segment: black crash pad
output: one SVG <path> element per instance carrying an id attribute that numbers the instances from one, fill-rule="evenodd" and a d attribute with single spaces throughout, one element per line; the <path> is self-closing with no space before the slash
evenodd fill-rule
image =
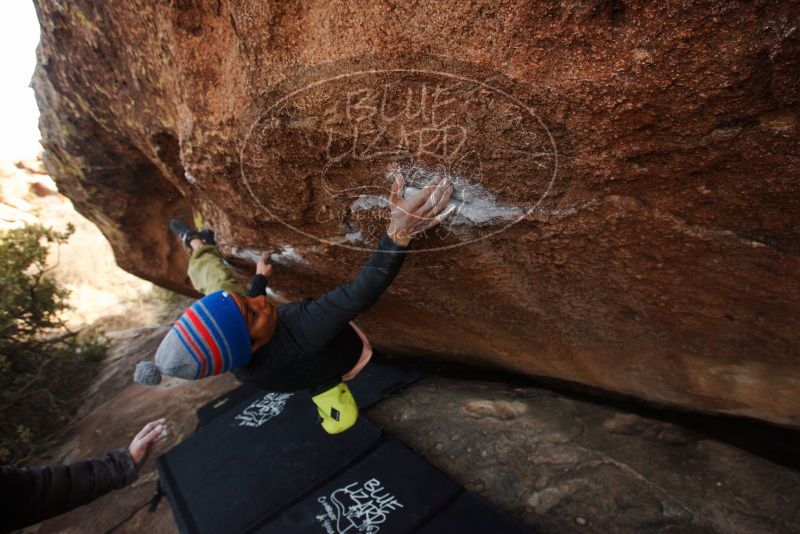
<path id="1" fill-rule="evenodd" d="M 347 383 L 357 402 L 360 409 L 365 409 L 405 387 L 421 379 L 422 375 L 415 371 L 401 369 L 388 365 L 371 362 L 355 378 Z M 255 399 L 264 392 L 253 386 L 243 385 L 209 402 L 197 411 L 198 423 L 199 427 L 207 425 L 215 418 L 233 408 L 239 403 L 251 398 Z M 308 396 L 308 392 L 298 392 L 297 395 Z"/>
<path id="2" fill-rule="evenodd" d="M 316 409 L 307 391 L 293 394 L 268 393 L 245 384 L 198 409 L 198 431 L 157 460 L 162 487 L 170 501 L 178 527 L 183 532 L 217 533 L 269 532 L 376 533 L 386 534 L 408 532 L 469 534 L 491 532 L 516 533 L 530 532 L 483 499 L 462 489 L 398 441 L 382 439 L 380 430 L 362 415 L 354 427 L 336 436 L 327 435 L 318 423 Z M 421 378 L 421 374 L 371 362 L 353 381 L 347 382 L 362 410 Z"/>
<path id="3" fill-rule="evenodd" d="M 458 485 L 398 441 L 389 439 L 360 461 L 323 487 L 311 491 L 305 498 L 254 531 L 260 534 L 309 533 L 366 533 L 397 534 L 410 533 L 442 509 L 463 491 Z"/>
<path id="4" fill-rule="evenodd" d="M 416 532 L 420 534 L 481 534 L 492 533 L 515 534 L 531 534 L 531 531 L 506 515 L 491 503 L 471 492 L 464 492 L 461 496 Z"/>
<path id="5" fill-rule="evenodd" d="M 198 427 L 206 426 L 217 417 L 236 407 L 240 403 L 251 398 L 255 399 L 264 394 L 265 392 L 253 386 L 247 385 L 242 385 L 218 397 L 204 405 L 197 411 Z"/>
<path id="6" fill-rule="evenodd" d="M 327 434 L 318 423 L 316 410 L 307 395 L 260 393 L 256 399 L 250 398 L 229 409 L 158 459 L 157 464 L 163 488 L 172 505 L 177 524 L 182 532 L 242 532 L 306 493 L 311 488 L 328 480 L 375 445 L 381 435 L 380 430 L 364 417 L 360 417 L 356 425 L 344 433 L 333 436 Z"/>

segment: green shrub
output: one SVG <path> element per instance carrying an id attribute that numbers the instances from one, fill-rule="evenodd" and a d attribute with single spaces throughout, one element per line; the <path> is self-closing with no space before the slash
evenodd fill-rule
<path id="1" fill-rule="evenodd" d="M 23 463 L 52 443 L 78 406 L 82 393 L 94 374 L 96 363 L 105 355 L 105 341 L 95 336 L 82 336 L 68 329 L 62 319 L 62 313 L 68 309 L 68 292 L 51 277 L 46 263 L 49 246 L 64 244 L 74 230 L 70 224 L 65 232 L 58 232 L 39 225 L 30 225 L 22 228 L 0 232 L 0 367 L 0 462 L 14 464 Z"/>

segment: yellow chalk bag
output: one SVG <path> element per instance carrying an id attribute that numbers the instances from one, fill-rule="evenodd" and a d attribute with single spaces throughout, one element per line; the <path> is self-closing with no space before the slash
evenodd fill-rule
<path id="1" fill-rule="evenodd" d="M 348 429 L 354 425 L 358 418 L 359 411 L 355 399 L 346 384 L 342 382 L 333 387 L 313 396 L 312 399 L 317 408 L 323 429 L 330 434 L 338 434 Z"/>

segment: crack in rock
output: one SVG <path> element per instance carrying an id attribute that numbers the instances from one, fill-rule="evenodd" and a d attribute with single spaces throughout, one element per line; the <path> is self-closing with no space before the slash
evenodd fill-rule
<path id="1" fill-rule="evenodd" d="M 603 198 L 603 201 L 615 206 L 625 209 L 638 209 L 647 212 L 655 218 L 668 222 L 677 230 L 686 235 L 697 238 L 707 240 L 718 238 L 727 238 L 735 240 L 749 247 L 756 248 L 775 248 L 765 243 L 744 237 L 731 230 L 710 228 L 688 222 L 684 219 L 655 207 L 649 206 L 640 199 L 634 197 L 618 195 L 611 195 Z"/>

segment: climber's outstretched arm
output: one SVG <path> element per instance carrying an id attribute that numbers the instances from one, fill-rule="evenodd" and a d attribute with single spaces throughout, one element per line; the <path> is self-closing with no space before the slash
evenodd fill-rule
<path id="1" fill-rule="evenodd" d="M 393 184 L 390 198 L 391 210 L 391 221 L 386 233 L 381 238 L 377 249 L 356 277 L 350 282 L 338 287 L 315 300 L 299 302 L 285 310 L 282 319 L 297 343 L 306 352 L 316 352 L 326 345 L 351 321 L 371 307 L 391 284 L 402 266 L 410 243 L 414 236 L 437 225 L 449 216 L 455 208 L 446 206 L 454 190 L 448 179 L 439 177 L 432 179 L 424 188 L 408 200 L 403 197 L 404 180 L 398 173 Z"/>

